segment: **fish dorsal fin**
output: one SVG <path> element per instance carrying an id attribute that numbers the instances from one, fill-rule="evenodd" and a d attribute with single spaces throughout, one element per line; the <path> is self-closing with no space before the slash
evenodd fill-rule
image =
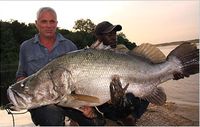
<path id="1" fill-rule="evenodd" d="M 150 60 L 152 63 L 160 63 L 165 61 L 166 60 L 166 56 L 155 46 L 152 46 L 154 45 L 147 43 L 143 43 L 145 44 L 141 44 L 140 46 L 135 47 L 132 51 L 132 53 L 136 54 L 137 55 L 138 55 Z"/>
<path id="2" fill-rule="evenodd" d="M 84 101 L 92 103 L 99 103 L 100 102 L 99 98 L 92 96 L 80 94 L 71 94 L 71 95 L 75 100 Z"/>
<path id="3" fill-rule="evenodd" d="M 166 95 L 163 88 L 161 87 L 156 87 L 152 92 L 152 93 L 144 97 L 143 99 L 145 99 L 153 104 L 159 105 L 163 105 L 166 101 L 167 100 Z"/>

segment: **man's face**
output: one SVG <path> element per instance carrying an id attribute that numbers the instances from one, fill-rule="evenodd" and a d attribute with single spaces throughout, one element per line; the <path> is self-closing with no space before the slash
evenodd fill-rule
<path id="1" fill-rule="evenodd" d="M 115 48 L 117 44 L 117 40 L 116 31 L 112 31 L 109 33 L 103 34 L 102 36 L 102 40 L 104 45 L 109 45 L 113 48 Z"/>
<path id="2" fill-rule="evenodd" d="M 57 21 L 56 16 L 53 12 L 49 11 L 45 11 L 41 13 L 38 18 L 36 22 L 36 26 L 40 34 L 40 36 L 42 36 L 46 38 L 51 38 L 55 36 L 55 34 L 57 26 Z"/>

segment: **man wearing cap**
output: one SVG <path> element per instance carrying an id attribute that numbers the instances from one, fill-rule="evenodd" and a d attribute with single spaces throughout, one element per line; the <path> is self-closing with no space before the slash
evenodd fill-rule
<path id="1" fill-rule="evenodd" d="M 105 21 L 100 23 L 95 27 L 94 32 L 94 33 L 97 39 L 96 42 L 91 45 L 91 48 L 99 49 L 103 49 L 108 50 L 106 49 L 113 50 L 122 51 L 127 52 L 129 50 L 125 47 L 127 46 L 121 45 L 123 44 L 117 45 L 117 39 L 116 32 L 121 30 L 122 28 L 122 26 L 120 25 L 113 25 L 109 22 Z"/>
<path id="2" fill-rule="evenodd" d="M 124 96 L 121 104 L 116 104 L 114 105 L 108 102 L 102 105 L 97 107 L 99 111 L 103 113 L 105 117 L 114 121 L 116 121 L 122 125 L 136 125 L 137 118 L 138 120 L 146 110 L 149 104 L 149 102 L 145 100 L 142 100 L 136 97 L 131 93 L 128 93 L 124 95 Z M 114 25 L 107 21 L 103 21 L 96 26 L 94 30 L 94 33 L 97 39 L 96 42 L 91 45 L 91 48 L 97 49 L 110 50 L 123 52 L 127 52 L 129 50 L 123 45 L 117 45 L 117 36 L 116 32 L 121 30 L 123 26 L 119 25 Z"/>

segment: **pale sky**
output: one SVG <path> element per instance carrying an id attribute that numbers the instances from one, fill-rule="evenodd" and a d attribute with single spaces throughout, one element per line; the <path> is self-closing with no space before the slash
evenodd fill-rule
<path id="1" fill-rule="evenodd" d="M 146 43 L 159 43 L 175 41 L 181 41 L 195 39 L 199 38 L 200 30 L 200 0 L 192 0 L 162 1 L 164 0 L 158 1 L 115 1 L 61 1 L 57 0 L 53 1 L 44 0 L 42 1 L 0 1 L 0 20 L 6 21 L 10 21 L 10 19 L 18 20 L 20 22 L 30 23 L 34 23 L 36 18 L 36 14 L 37 10 L 41 7 L 48 6 L 53 8 L 56 10 L 58 17 L 58 27 L 65 29 L 72 30 L 76 20 L 81 19 L 91 19 L 93 23 L 97 24 L 100 22 L 107 20 L 114 24 L 121 24 L 123 28 L 122 31 L 131 42 L 136 42 L 137 44 Z"/>

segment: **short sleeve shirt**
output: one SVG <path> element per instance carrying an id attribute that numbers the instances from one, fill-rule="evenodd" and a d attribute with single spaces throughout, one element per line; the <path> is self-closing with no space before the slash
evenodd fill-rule
<path id="1" fill-rule="evenodd" d="M 90 48 L 98 49 L 109 50 L 123 52 L 128 52 L 129 51 L 127 47 L 126 49 L 126 46 L 122 44 L 117 45 L 117 47 L 115 48 L 111 48 L 110 45 L 104 45 L 102 41 L 101 43 L 98 39 L 96 42 L 92 44 Z"/>
<path id="2" fill-rule="evenodd" d="M 57 33 L 56 37 L 56 41 L 54 45 L 52 50 L 49 52 L 47 48 L 43 46 L 39 40 L 39 34 L 36 34 L 35 37 L 32 38 L 23 42 L 20 47 L 19 58 L 19 64 L 18 69 L 16 74 L 16 78 L 23 76 L 27 77 L 28 76 L 36 72 L 47 64 L 55 58 L 65 53 L 72 51 L 77 50 L 77 48 L 75 44 L 71 41 L 68 39 L 64 38 L 61 34 Z"/>

